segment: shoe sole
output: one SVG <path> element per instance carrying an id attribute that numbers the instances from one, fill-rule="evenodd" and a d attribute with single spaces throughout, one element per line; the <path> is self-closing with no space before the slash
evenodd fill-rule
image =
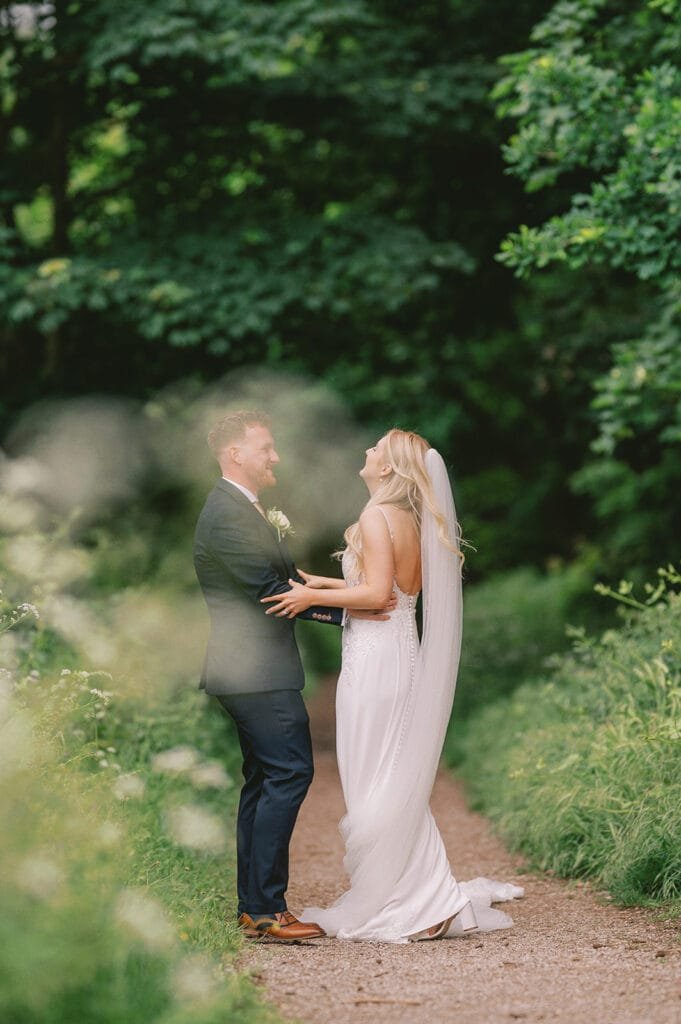
<path id="1" fill-rule="evenodd" d="M 325 935 L 314 935 L 303 938 L 292 938 L 274 935 L 268 932 L 256 932 L 252 930 L 241 930 L 242 936 L 246 939 L 257 942 L 270 942 L 292 944 L 298 944 L 326 937 Z"/>

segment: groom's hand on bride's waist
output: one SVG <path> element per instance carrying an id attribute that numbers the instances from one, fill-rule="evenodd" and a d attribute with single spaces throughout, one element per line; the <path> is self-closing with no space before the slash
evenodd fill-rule
<path id="1" fill-rule="evenodd" d="M 386 621 L 390 619 L 390 613 L 397 607 L 397 597 L 394 591 L 384 608 L 374 610 L 348 609 L 348 616 L 354 618 L 365 620 L 380 621 Z"/>

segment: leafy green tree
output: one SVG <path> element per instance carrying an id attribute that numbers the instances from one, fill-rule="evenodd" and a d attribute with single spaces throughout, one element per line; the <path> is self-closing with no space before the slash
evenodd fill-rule
<path id="1" fill-rule="evenodd" d="M 639 307 L 639 324 L 630 335 L 623 323 L 611 346 L 609 367 L 596 380 L 593 406 L 598 427 L 591 460 L 574 477 L 575 488 L 592 499 L 615 564 L 653 563 L 672 556 L 670 542 L 678 531 L 677 498 L 681 485 L 681 284 L 681 7 L 666 0 L 620 4 L 598 0 L 577 3 L 561 0 L 532 32 L 532 48 L 505 58 L 507 76 L 494 88 L 500 114 L 515 119 L 518 128 L 505 149 L 510 170 L 524 181 L 528 191 L 568 185 L 571 195 L 564 210 L 540 224 L 511 233 L 502 246 L 501 260 L 523 277 L 552 263 L 576 270 L 601 266 L 609 269 L 614 288 L 628 280 Z"/>
<path id="2" fill-rule="evenodd" d="M 537 2 L 468 4 L 435 0 L 408 9 L 392 0 L 371 4 L 358 0 L 323 8 L 307 0 L 250 4 L 212 0 L 100 3 L 69 2 L 2 8 L 3 184 L 2 351 L 5 371 L 14 383 L 4 415 L 41 395 L 109 391 L 141 396 L 182 375 L 209 380 L 237 366 L 263 362 L 327 379 L 347 398 L 357 415 L 381 429 L 392 421 L 416 427 L 447 452 L 458 474 L 468 534 L 479 549 L 472 570 L 542 558 L 560 545 L 567 551 L 578 502 L 566 499 L 562 464 L 574 463 L 575 438 L 555 444 L 547 461 L 546 438 L 563 399 L 534 385 L 536 359 L 545 342 L 515 324 L 515 283 L 492 258 L 500 237 L 515 221 L 524 201 L 518 185 L 504 176 L 489 89 L 499 76 L 496 58 L 510 44 L 521 45 L 541 6 Z"/>

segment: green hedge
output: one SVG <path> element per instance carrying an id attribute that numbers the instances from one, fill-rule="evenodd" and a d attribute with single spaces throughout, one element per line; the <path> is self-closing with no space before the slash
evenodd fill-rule
<path id="1" fill-rule="evenodd" d="M 627 622 L 597 638 L 579 636 L 569 653 L 554 657 L 550 671 L 520 687 L 511 695 L 477 711 L 468 722 L 458 724 L 457 758 L 476 807 L 494 819 L 504 839 L 527 856 L 532 864 L 565 876 L 592 878 L 622 903 L 681 902 L 681 596 L 669 589 L 650 605 L 631 608 Z M 637 606 L 622 586 L 622 600 Z M 667 577 L 676 585 L 681 579 L 672 571 Z"/>

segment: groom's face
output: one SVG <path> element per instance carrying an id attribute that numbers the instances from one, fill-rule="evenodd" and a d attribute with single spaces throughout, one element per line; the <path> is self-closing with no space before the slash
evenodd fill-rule
<path id="1" fill-rule="evenodd" d="M 241 467 L 242 473 L 249 483 L 249 489 L 258 494 L 260 490 L 276 484 L 273 467 L 279 463 L 280 459 L 275 449 L 272 434 L 266 426 L 255 425 L 247 428 L 243 440 L 236 446 L 235 459 Z"/>

